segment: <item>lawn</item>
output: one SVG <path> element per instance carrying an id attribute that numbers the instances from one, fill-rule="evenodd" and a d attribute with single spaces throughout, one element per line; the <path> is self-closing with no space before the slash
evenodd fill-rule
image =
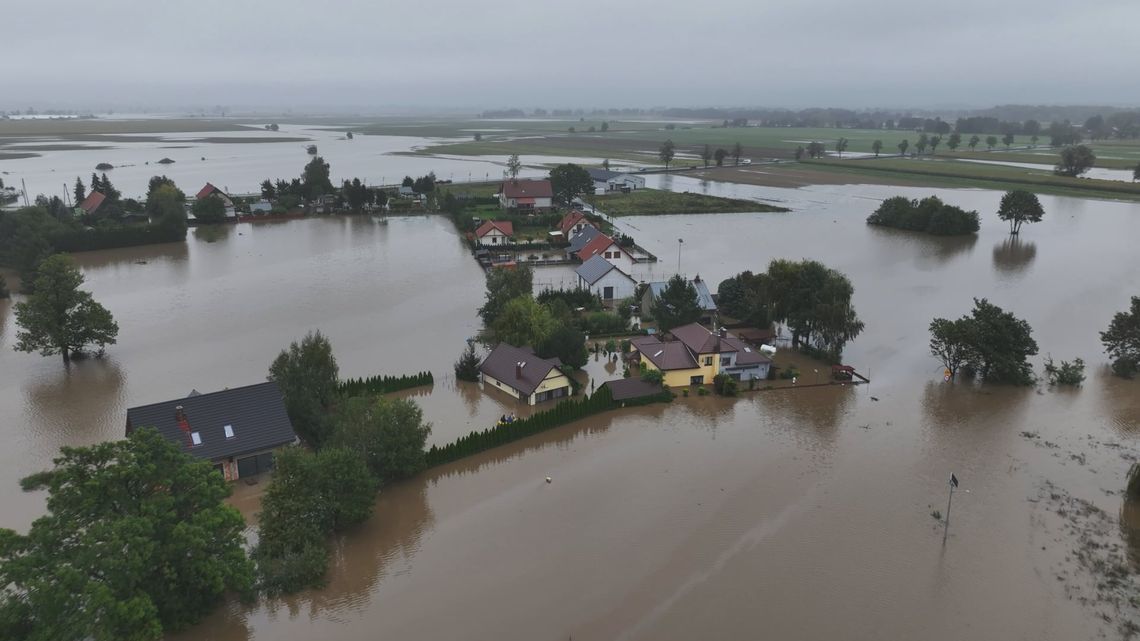
<path id="1" fill-rule="evenodd" d="M 748 212 L 787 212 L 787 209 L 764 204 L 749 200 L 734 199 L 687 192 L 682 193 L 651 189 L 641 189 L 626 193 L 618 193 L 599 196 L 589 199 L 591 204 L 607 215 L 616 216 Z"/>

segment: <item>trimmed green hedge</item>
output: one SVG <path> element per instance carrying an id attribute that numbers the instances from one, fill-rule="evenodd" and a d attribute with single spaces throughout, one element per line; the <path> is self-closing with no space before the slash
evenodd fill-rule
<path id="1" fill-rule="evenodd" d="M 471 433 L 441 447 L 433 445 L 426 454 L 427 467 L 431 467 L 451 462 L 593 415 L 621 407 L 633 406 L 672 401 L 673 395 L 665 389 L 659 395 L 617 403 L 613 401 L 609 387 L 602 387 L 589 398 L 564 400 L 554 407 L 508 424 L 504 424 Z"/>
<path id="2" fill-rule="evenodd" d="M 435 379 L 429 370 L 411 375 L 397 376 L 375 376 L 364 378 L 346 379 L 338 384 L 338 390 L 342 395 L 352 397 L 373 394 L 383 394 L 433 384 Z"/>
<path id="3" fill-rule="evenodd" d="M 180 242 L 185 240 L 185 230 L 165 228 L 157 225 L 135 226 L 116 228 L 69 231 L 56 234 L 49 239 L 56 252 L 75 252 L 118 248 L 169 242 Z"/>

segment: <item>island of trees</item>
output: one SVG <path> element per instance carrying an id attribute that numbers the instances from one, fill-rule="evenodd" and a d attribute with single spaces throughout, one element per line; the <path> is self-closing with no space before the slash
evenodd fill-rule
<path id="1" fill-rule="evenodd" d="M 935 195 L 920 200 L 908 199 L 901 195 L 886 199 L 867 219 L 868 224 L 922 232 L 941 236 L 964 235 L 976 233 L 980 227 L 978 211 L 967 211 L 955 206 L 948 205 Z"/>

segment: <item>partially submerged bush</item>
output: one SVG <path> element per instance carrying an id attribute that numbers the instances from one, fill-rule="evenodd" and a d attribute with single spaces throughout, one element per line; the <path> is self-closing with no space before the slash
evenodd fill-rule
<path id="1" fill-rule="evenodd" d="M 1067 361 L 1062 361 L 1059 366 L 1055 364 L 1051 356 L 1046 358 L 1045 365 L 1045 372 L 1050 385 L 1080 386 L 1085 379 L 1084 371 L 1085 367 L 1083 360 L 1078 358 L 1071 362 Z"/>

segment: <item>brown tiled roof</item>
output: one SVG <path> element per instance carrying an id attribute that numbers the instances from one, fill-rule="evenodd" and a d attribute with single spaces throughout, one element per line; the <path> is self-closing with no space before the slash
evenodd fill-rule
<path id="1" fill-rule="evenodd" d="M 704 354 L 719 353 L 721 350 L 717 335 L 700 324 L 692 323 L 669 330 L 673 337 L 685 344 L 694 354 Z"/>
<path id="2" fill-rule="evenodd" d="M 551 184 L 549 180 L 517 180 L 515 181 L 507 181 L 502 184 L 501 190 L 505 198 L 552 198 L 553 194 Z"/>
<path id="3" fill-rule="evenodd" d="M 498 221 L 488 220 L 481 225 L 475 232 L 476 236 L 481 238 L 487 234 L 493 229 L 497 229 L 504 234 L 508 236 L 513 236 L 513 223 L 510 221 Z"/>
<path id="4" fill-rule="evenodd" d="M 642 357 L 647 359 L 662 371 L 696 368 L 697 363 L 693 355 L 684 344 L 678 341 L 671 341 L 663 342 L 655 337 L 640 337 L 632 340 L 632 345 L 638 350 Z"/>
<path id="5" fill-rule="evenodd" d="M 514 388 L 526 396 L 530 396 L 555 367 L 561 363 L 556 359 L 541 359 L 528 349 L 515 347 L 505 343 L 500 343 L 489 353 L 480 366 L 480 371 Z M 523 363 L 520 378 L 517 363 Z"/>
<path id="6" fill-rule="evenodd" d="M 82 209 L 88 214 L 93 213 L 105 201 L 105 196 L 103 193 L 96 191 L 92 191 L 78 207 Z"/>

